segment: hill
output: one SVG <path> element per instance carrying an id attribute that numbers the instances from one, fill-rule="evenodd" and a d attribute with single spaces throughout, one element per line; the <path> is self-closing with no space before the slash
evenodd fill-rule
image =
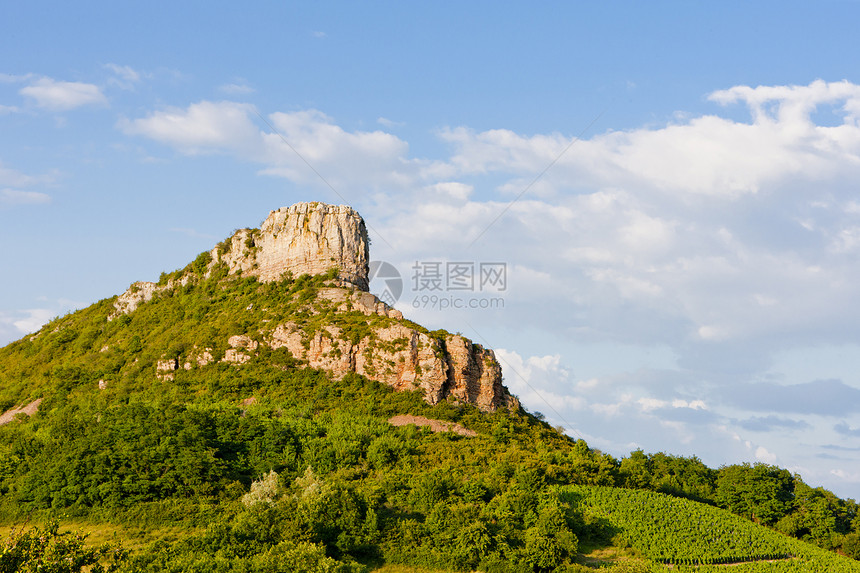
<path id="1" fill-rule="evenodd" d="M 127 292 L 50 322 L 39 331 L 0 350 L 0 519 L 4 524 L 49 523 L 35 533 L 9 532 L 0 560 L 0 571 L 19 570 L 9 564 L 53 539 L 69 551 L 84 552 L 50 525 L 52 519 L 91 531 L 118 533 L 117 541 L 135 550 L 128 557 L 106 550 L 89 559 L 116 560 L 116 571 L 360 571 L 398 564 L 461 571 L 580 571 L 599 563 L 616 571 L 657 570 L 669 564 L 779 558 L 736 567 L 785 571 L 860 570 L 853 562 L 755 524 L 750 519 L 847 552 L 855 535 L 856 504 L 813 489 L 778 468 L 740 466 L 710 470 L 697 460 L 637 452 L 619 461 L 565 435 L 525 412 L 504 387 L 493 352 L 447 331 L 427 331 L 367 293 L 367 243 L 363 220 L 348 207 L 303 204 L 272 212 L 260 229 L 243 229 L 181 270 L 163 274 L 158 283 L 135 283 Z M 711 524 L 730 523 L 723 552 L 694 529 L 706 516 Z M 600 557 L 611 546 L 621 559 Z M 654 520 L 660 511 L 672 520 Z"/>

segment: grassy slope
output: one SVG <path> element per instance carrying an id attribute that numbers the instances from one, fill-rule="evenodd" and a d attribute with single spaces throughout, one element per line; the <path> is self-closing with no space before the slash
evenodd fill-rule
<path id="1" fill-rule="evenodd" d="M 263 567 L 257 556 L 292 549 L 293 539 L 318 545 L 332 558 L 360 561 L 390 573 L 421 565 L 439 571 L 481 568 L 499 571 L 550 569 L 549 563 L 577 566 L 615 563 L 618 571 L 657 567 L 611 546 L 612 530 L 601 525 L 596 490 L 553 490 L 567 484 L 613 485 L 618 463 L 521 412 L 479 413 L 475 408 L 445 404 L 429 407 L 415 393 L 397 393 L 356 375 L 335 382 L 319 372 L 301 368 L 285 351 L 261 351 L 259 357 L 242 366 L 215 363 L 176 372 L 173 381 L 155 377 L 155 362 L 164 358 L 190 359 L 203 348 L 222 358 L 228 336 L 245 333 L 260 341 L 262 332 L 287 319 L 314 333 L 324 324 L 337 323 L 350 336 L 361 337 L 387 318 L 337 312 L 314 296 L 326 279 L 314 277 L 263 285 L 253 280 L 216 277 L 169 290 L 129 316 L 106 320 L 113 312 L 113 298 L 51 322 L 37 334 L 0 349 L 0 411 L 43 397 L 38 415 L 0 428 L 0 516 L 7 523 L 66 516 L 65 525 L 92 533 L 93 542 L 118 536 L 141 556 L 140 570 L 207 570 L 231 562 Z M 386 424 L 388 416 L 409 413 L 458 422 L 478 432 L 475 439 Z M 852 572 L 854 564 L 802 544 L 790 546 L 799 559 L 774 565 L 772 570 L 819 571 L 816 560 Z M 239 500 L 269 469 L 279 472 L 279 487 L 267 509 L 244 506 Z M 620 503 L 634 509 L 648 503 L 671 504 L 674 515 L 700 519 L 699 505 L 630 491 Z M 632 539 L 645 520 L 630 519 L 611 524 Z M 754 526 L 751 544 L 770 548 L 773 533 Z M 677 532 L 657 528 L 657 537 L 677 539 Z M 631 544 L 648 557 L 659 557 L 646 547 Z M 739 565 L 754 571 L 767 564 Z M 250 396 L 257 400 L 251 407 L 241 403 Z"/>

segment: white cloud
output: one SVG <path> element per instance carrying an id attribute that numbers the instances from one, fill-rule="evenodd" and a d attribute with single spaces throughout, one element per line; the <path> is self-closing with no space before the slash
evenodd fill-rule
<path id="1" fill-rule="evenodd" d="M 32 185 L 38 183 L 43 178 L 27 175 L 13 169 L 6 167 L 0 161 L 0 185 L 5 185 L 18 187 Z"/>
<path id="2" fill-rule="evenodd" d="M 637 401 L 643 411 L 648 412 L 652 411 L 656 409 L 661 409 L 667 407 L 667 402 L 658 399 L 650 398 L 641 398 Z"/>
<path id="3" fill-rule="evenodd" d="M 777 456 L 769 451 L 763 446 L 758 446 L 755 450 L 755 456 L 757 460 L 770 464 L 775 464 L 777 461 Z"/>
<path id="4" fill-rule="evenodd" d="M 441 182 L 426 187 L 427 191 L 433 194 L 442 194 L 456 199 L 463 200 L 467 200 L 474 190 L 474 186 L 458 182 Z"/>
<path id="5" fill-rule="evenodd" d="M 50 202 L 50 196 L 44 193 L 29 191 L 22 191 L 8 188 L 0 189 L 0 205 L 42 204 Z"/>
<path id="6" fill-rule="evenodd" d="M 405 141 L 382 131 L 346 131 L 320 111 L 307 110 L 290 113 L 279 112 L 270 114 L 266 120 L 258 120 L 256 108 L 249 104 L 226 101 L 218 102 L 202 101 L 181 109 L 175 108 L 154 112 L 145 117 L 132 120 L 124 119 L 117 126 L 127 134 L 144 136 L 168 145 L 186 154 L 215 153 L 229 153 L 239 158 L 263 164 L 262 174 L 283 177 L 300 183 L 326 186 L 321 177 L 346 197 L 354 197 L 356 192 L 367 192 L 369 187 L 389 191 L 413 187 L 420 176 L 421 163 L 407 160 L 408 146 Z M 270 124 L 277 132 L 272 132 L 266 124 Z"/>
<path id="7" fill-rule="evenodd" d="M 43 184 L 50 184 L 55 180 L 56 174 L 34 176 L 25 174 L 13 169 L 6 167 L 0 161 L 0 205 L 11 206 L 29 204 L 44 204 L 51 201 L 50 195 L 41 192 L 24 190 L 19 188 L 37 186 Z"/>
<path id="8" fill-rule="evenodd" d="M 57 315 L 56 311 L 42 308 L 30 309 L 22 311 L 26 316 L 10 321 L 21 334 L 26 334 L 38 331 L 44 324 L 48 322 Z"/>
<path id="9" fill-rule="evenodd" d="M 33 100 L 37 106 L 56 112 L 66 111 L 88 105 L 107 105 L 107 100 L 99 87 L 93 84 L 77 82 L 65 82 L 43 77 L 20 89 L 21 94 Z"/>
<path id="10" fill-rule="evenodd" d="M 266 134 L 267 154 L 265 160 L 275 166 L 264 171 L 268 174 L 284 176 L 296 181 L 306 182 L 319 180 L 317 175 L 308 168 L 309 164 L 339 189 L 346 187 L 359 188 L 363 184 L 398 189 L 413 182 L 416 176 L 416 167 L 407 160 L 408 144 L 396 136 L 380 131 L 365 132 L 361 131 L 349 132 L 336 125 L 329 117 L 316 110 L 308 110 L 291 113 L 273 113 L 269 118 L 279 134 Z"/>
<path id="11" fill-rule="evenodd" d="M 243 81 L 239 81 L 221 85 L 217 88 L 219 92 L 229 95 L 244 95 L 254 93 L 256 90 Z"/>
<path id="12" fill-rule="evenodd" d="M 198 153 L 232 151 L 246 158 L 260 151 L 261 138 L 259 130 L 251 120 L 251 115 L 255 113 L 253 105 L 230 102 L 214 102 L 204 101 L 190 105 L 186 110 L 174 108 L 151 113 L 148 117 L 132 120 L 120 120 L 119 127 L 126 133 L 132 135 L 141 135 L 171 146 L 184 153 L 193 155 Z"/>
<path id="13" fill-rule="evenodd" d="M 405 125 L 405 122 L 400 122 L 394 121 L 384 117 L 379 117 L 376 122 L 383 126 L 390 129 L 396 127 L 401 127 Z"/>
<path id="14" fill-rule="evenodd" d="M 140 73 L 129 66 L 121 66 L 113 63 L 109 63 L 104 66 L 111 71 L 117 76 L 123 80 L 133 83 L 140 81 L 141 77 Z"/>
<path id="15" fill-rule="evenodd" d="M 108 79 L 108 84 L 126 90 L 133 90 L 138 83 L 142 80 L 144 74 L 126 65 L 125 66 L 112 63 L 107 63 L 104 67 L 113 73 L 112 77 Z"/>
<path id="16" fill-rule="evenodd" d="M 17 106 L 12 106 L 0 105 L 0 115 L 15 113 L 19 112 L 20 110 Z"/>
<path id="17" fill-rule="evenodd" d="M 43 308 L 37 308 L 33 309 L 27 309 L 10 313 L 5 313 L 0 310 L 0 336 L 4 340 L 14 340 L 19 338 L 23 335 L 38 331 L 43 325 L 51 320 L 57 315 L 57 311 Z"/>
<path id="18" fill-rule="evenodd" d="M 656 129 L 646 128 L 602 134 L 588 140 L 578 141 L 565 152 L 572 140 L 559 134 L 526 136 L 502 129 L 478 132 L 462 127 L 443 130 L 440 136 L 457 148 L 451 162 L 462 174 L 497 172 L 534 176 L 558 159 L 545 177 L 558 189 L 572 186 L 638 186 L 689 197 L 698 195 L 734 199 L 759 192 L 766 185 L 800 179 L 815 180 L 836 175 L 848 167 L 853 169 L 860 160 L 860 87 L 845 82 L 833 83 L 815 82 L 809 86 L 750 88 L 742 86 L 711 94 L 711 100 L 725 105 L 741 101 L 748 106 L 754 121 L 748 124 L 712 115 L 704 115 Z M 818 104 L 840 103 L 844 123 L 834 127 L 821 127 L 813 125 L 810 115 Z M 767 113 L 768 106 L 776 108 L 774 113 Z"/>

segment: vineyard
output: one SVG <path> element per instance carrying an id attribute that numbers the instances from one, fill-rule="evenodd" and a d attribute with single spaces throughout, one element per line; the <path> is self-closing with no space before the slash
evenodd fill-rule
<path id="1" fill-rule="evenodd" d="M 592 518 L 605 519 L 618 534 L 617 539 L 627 543 L 648 559 L 671 566 L 678 571 L 726 571 L 724 565 L 732 564 L 731 573 L 800 572 L 807 573 L 830 572 L 835 573 L 860 572 L 860 563 L 757 525 L 721 509 L 689 500 L 647 491 L 588 486 L 565 486 L 558 493 L 567 502 Z"/>

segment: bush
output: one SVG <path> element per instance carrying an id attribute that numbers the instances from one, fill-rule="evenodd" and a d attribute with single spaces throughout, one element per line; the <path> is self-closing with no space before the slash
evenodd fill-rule
<path id="1" fill-rule="evenodd" d="M 42 529 L 34 527 L 28 531 L 22 530 L 12 535 L 4 544 L 0 550 L 0 572 L 9 573 L 17 572 L 24 573 L 36 572 L 63 573 L 78 573 L 85 570 L 91 573 L 109 573 L 117 571 L 127 558 L 127 553 L 121 547 L 108 544 L 95 548 L 85 548 L 84 544 L 87 536 L 76 532 L 59 532 L 59 524 L 55 521 L 51 521 Z M 103 560 L 109 561 L 106 566 L 99 562 Z"/>

